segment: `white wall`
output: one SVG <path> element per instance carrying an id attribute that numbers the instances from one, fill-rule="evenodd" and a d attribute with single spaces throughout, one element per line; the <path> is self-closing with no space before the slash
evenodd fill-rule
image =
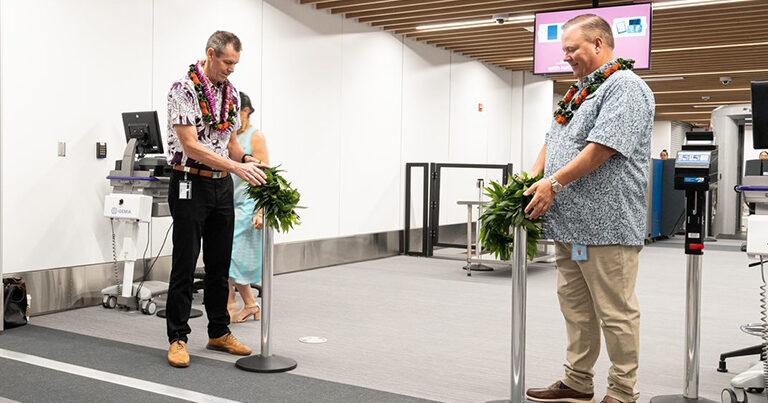
<path id="1" fill-rule="evenodd" d="M 662 150 L 667 150 L 670 158 L 676 158 L 675 154 L 673 154 L 671 150 L 672 138 L 672 121 L 656 121 L 654 121 L 651 142 L 651 158 L 655 158 L 658 159 Z"/>
<path id="2" fill-rule="evenodd" d="M 524 77 L 523 112 L 521 158 L 522 170 L 527 171 L 533 166 L 545 142 L 545 136 L 553 121 L 553 115 L 555 103 L 553 99 L 553 82 L 540 76 L 525 73 Z"/>
<path id="3" fill-rule="evenodd" d="M 205 40 L 216 28 L 236 32 L 243 42 L 243 52 L 232 83 L 250 95 L 256 108 L 254 119 L 266 134 L 273 162 L 287 169 L 287 175 L 302 192 L 303 224 L 290 234 L 278 236 L 278 243 L 401 229 L 403 218 L 404 162 L 514 163 L 517 170 L 530 168 L 551 121 L 552 83 L 539 77 L 497 69 L 425 44 L 403 39 L 313 8 L 282 0 L 228 0 L 226 17 L 220 1 L 145 0 L 129 2 L 114 0 L 11 0 L 0 3 L 2 67 L 2 197 L 3 271 L 12 272 L 99 263 L 111 260 L 110 224 L 101 215 L 103 197 L 109 190 L 105 177 L 125 146 L 119 112 L 157 109 L 165 135 L 166 93 L 172 82 L 184 75 L 188 65 L 203 56 Z M 493 178 L 499 175 L 484 171 L 445 176 L 446 206 L 459 198 L 476 198 L 476 177 Z M 158 248 L 170 219 L 157 219 L 151 228 L 153 252 Z M 93 153 L 95 141 L 108 142 L 108 159 L 96 160 Z M 442 223 L 464 221 L 463 211 L 446 208 Z M 203 6 L 216 11 L 211 18 L 200 20 L 190 11 Z M 66 140 L 68 155 L 62 158 L 56 156 L 56 142 Z"/>

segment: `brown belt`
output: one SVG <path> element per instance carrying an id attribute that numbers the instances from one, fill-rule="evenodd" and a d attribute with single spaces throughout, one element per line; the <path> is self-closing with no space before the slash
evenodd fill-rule
<path id="1" fill-rule="evenodd" d="M 195 175 L 216 179 L 222 178 L 227 176 L 229 172 L 223 171 L 212 171 L 189 167 L 182 165 L 174 165 L 173 170 L 184 172 Z"/>

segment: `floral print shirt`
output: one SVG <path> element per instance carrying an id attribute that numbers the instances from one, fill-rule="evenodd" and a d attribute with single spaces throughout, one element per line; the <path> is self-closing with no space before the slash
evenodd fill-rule
<path id="1" fill-rule="evenodd" d="M 650 162 L 650 143 L 655 111 L 655 101 L 653 93 L 644 81 L 631 70 L 619 70 L 611 75 L 595 92 L 586 98 L 567 125 L 562 125 L 554 121 L 546 137 L 546 152 L 545 175 L 550 176 L 569 163 L 590 143 L 598 143 L 614 149 L 617 153 L 595 171 L 572 182 L 556 195 L 552 207 L 544 217 L 545 236 L 559 242 L 592 245 L 643 245 L 647 227 L 647 210 L 646 191 Z M 579 85 L 579 90 L 592 81 L 595 74 L 600 74 L 611 62 L 585 78 Z"/>
<path id="2" fill-rule="evenodd" d="M 212 125 L 204 122 L 202 112 L 194 85 L 188 74 L 172 84 L 168 95 L 168 160 L 170 165 L 183 165 L 211 170 L 212 169 L 188 157 L 184 152 L 181 142 L 176 133 L 175 125 L 194 125 L 197 131 L 199 142 L 222 157 L 229 158 L 228 145 L 231 135 L 238 130 L 241 124 L 239 113 L 236 114 L 236 121 L 235 125 L 223 131 L 214 130 Z M 212 105 L 210 106 L 212 111 L 220 111 L 223 97 L 223 85 L 215 86 L 216 96 L 214 100 L 210 100 Z M 235 99 L 235 106 L 238 112 L 240 103 L 238 91 L 233 87 L 233 91 Z M 214 113 L 214 119 L 220 120 L 218 113 Z"/>

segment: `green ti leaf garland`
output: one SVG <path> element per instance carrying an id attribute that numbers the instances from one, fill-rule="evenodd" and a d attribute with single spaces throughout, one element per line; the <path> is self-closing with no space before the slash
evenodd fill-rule
<path id="1" fill-rule="evenodd" d="M 300 218 L 295 209 L 304 208 L 298 206 L 300 199 L 300 194 L 298 190 L 292 188 L 291 183 L 286 180 L 280 173 L 285 171 L 281 170 L 277 167 L 262 168 L 266 175 L 266 184 L 259 186 L 248 185 L 247 196 L 256 201 L 254 212 L 255 215 L 261 208 L 266 220 L 265 225 L 281 232 L 287 232 L 300 223 Z"/>
<path id="2" fill-rule="evenodd" d="M 557 123 L 561 125 L 567 125 L 572 118 L 575 112 L 589 95 L 593 93 L 614 73 L 619 70 L 632 70 L 635 61 L 631 59 L 618 58 L 612 63 L 608 63 L 597 70 L 592 76 L 583 88 L 579 90 L 578 82 L 571 85 L 568 91 L 562 100 L 558 102 L 558 109 L 554 112 L 554 116 Z"/>
<path id="3" fill-rule="evenodd" d="M 511 259 L 514 246 L 513 227 L 521 226 L 527 229 L 527 256 L 529 260 L 534 258 L 537 252 L 538 244 L 543 232 L 541 225 L 542 221 L 541 217 L 531 221 L 524 211 L 534 195 L 524 196 L 524 192 L 535 183 L 542 178 L 542 174 L 535 177 L 530 177 L 524 172 L 519 175 L 514 175 L 506 186 L 493 181 L 485 188 L 486 194 L 490 198 L 490 202 L 485 206 L 481 217 L 482 223 L 480 231 L 480 242 L 484 250 L 488 250 L 501 260 L 507 261 Z"/>

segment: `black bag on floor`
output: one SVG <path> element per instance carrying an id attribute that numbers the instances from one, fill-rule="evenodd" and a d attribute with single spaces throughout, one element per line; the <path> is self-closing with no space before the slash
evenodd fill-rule
<path id="1" fill-rule="evenodd" d="M 5 309 L 4 316 L 4 328 L 8 329 L 21 326 L 27 324 L 27 290 L 25 282 L 20 278 L 3 278 L 4 300 L 4 305 Z"/>

